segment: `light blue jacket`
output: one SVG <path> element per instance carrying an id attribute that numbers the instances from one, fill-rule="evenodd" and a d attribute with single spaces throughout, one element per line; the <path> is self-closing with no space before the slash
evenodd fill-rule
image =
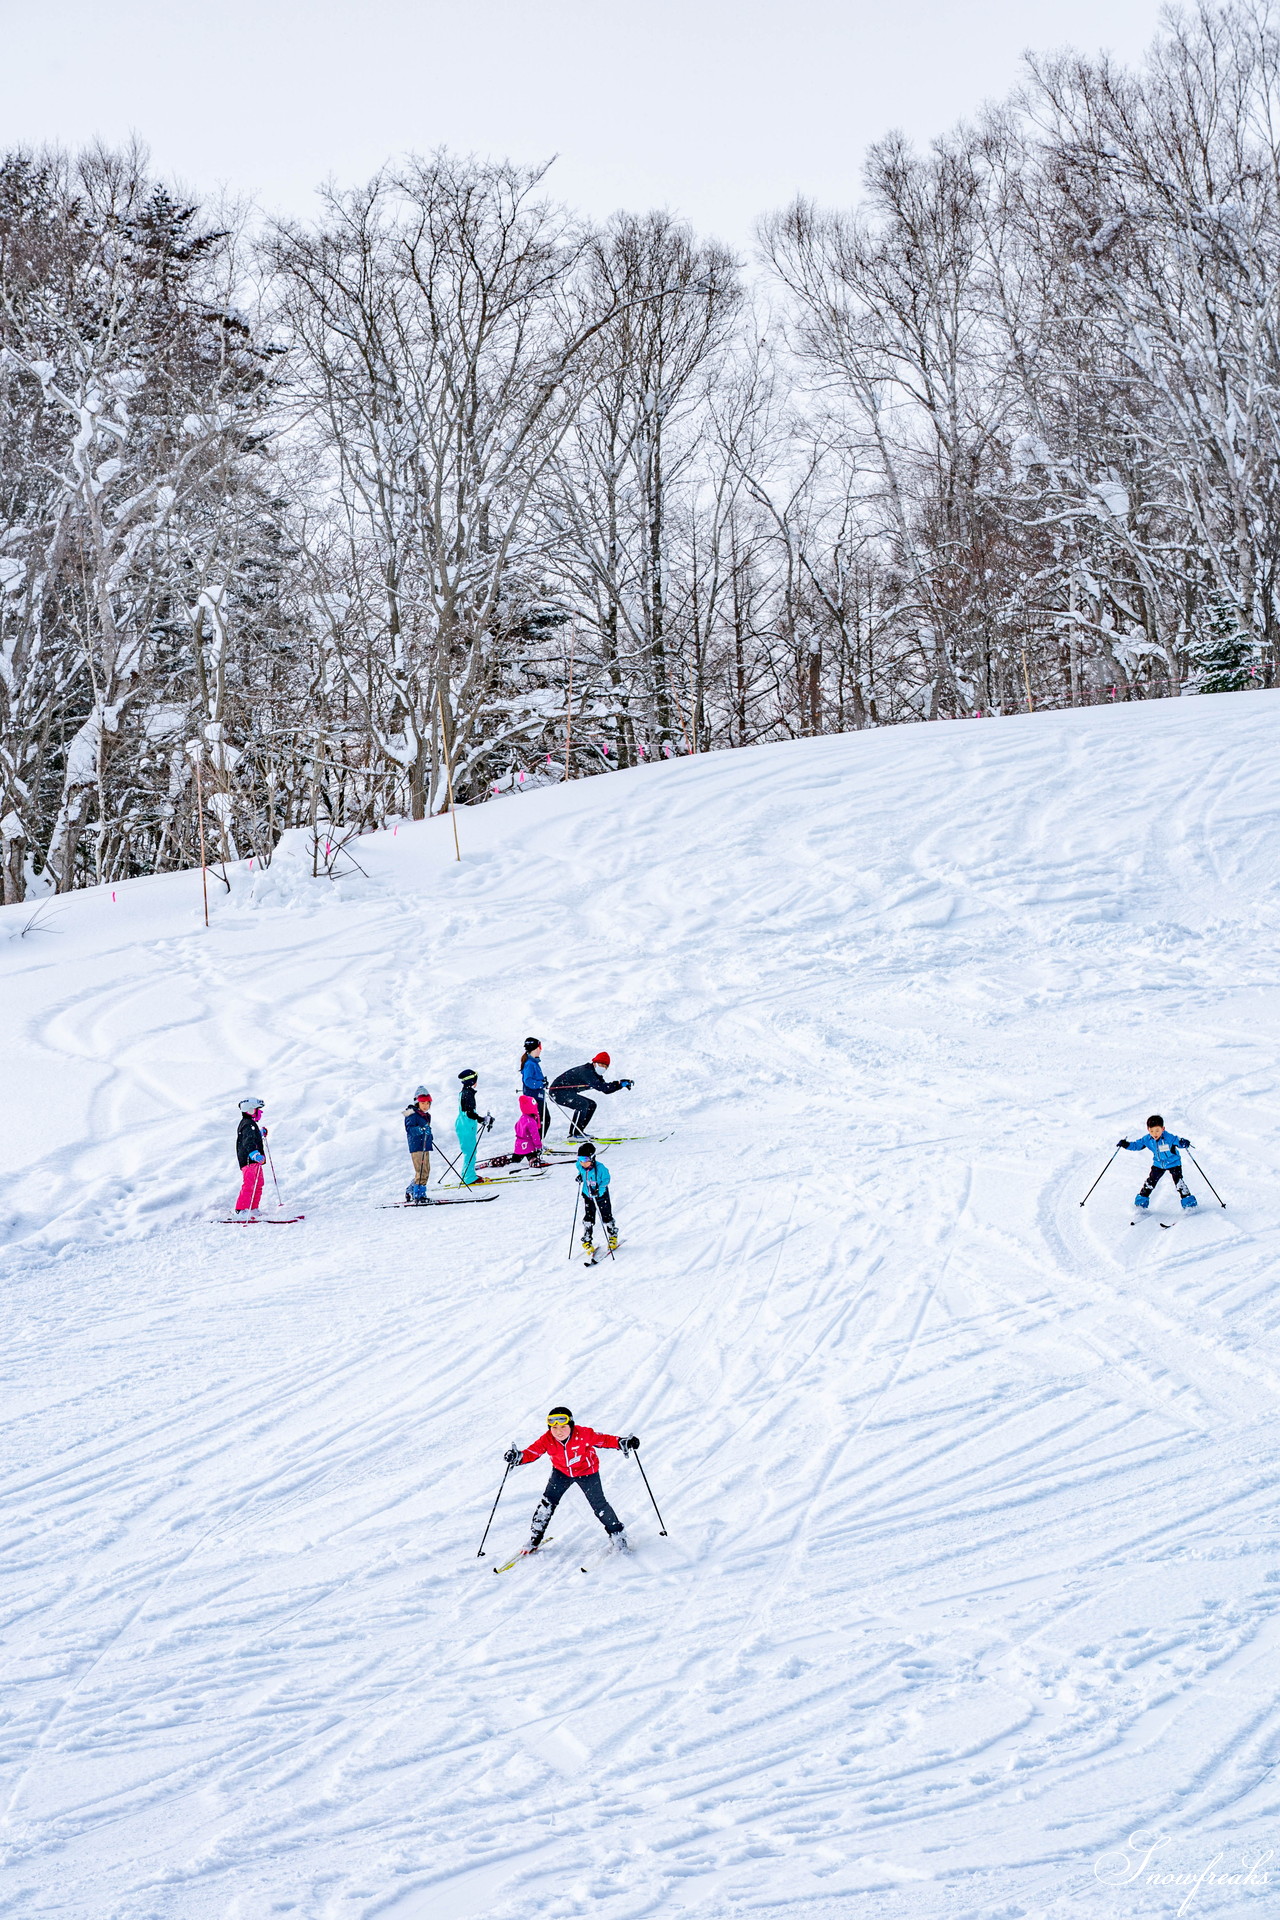
<path id="1" fill-rule="evenodd" d="M 597 1198 L 606 1191 L 610 1183 L 609 1169 L 597 1159 L 593 1169 L 585 1173 L 579 1165 L 577 1177 L 585 1195 Z"/>
<path id="2" fill-rule="evenodd" d="M 1154 1157 L 1154 1165 L 1165 1168 L 1182 1165 L 1179 1148 L 1190 1147 L 1190 1141 L 1175 1134 L 1166 1127 L 1158 1143 L 1148 1132 L 1139 1139 L 1127 1141 L 1127 1150 L 1132 1151 L 1150 1150 Z"/>

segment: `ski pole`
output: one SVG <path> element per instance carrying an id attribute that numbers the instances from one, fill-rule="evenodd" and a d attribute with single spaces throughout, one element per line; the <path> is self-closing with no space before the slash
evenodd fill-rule
<path id="1" fill-rule="evenodd" d="M 512 1469 L 510 1463 L 508 1463 L 488 1520 L 477 1553 L 477 1557 L 483 1557 L 485 1544 L 499 1500 L 507 1479 Z"/>
<path id="2" fill-rule="evenodd" d="M 446 1166 L 453 1170 L 461 1183 L 461 1174 L 456 1164 L 449 1159 L 438 1145 L 432 1149 L 438 1153 L 441 1159 L 445 1161 Z M 442 1175 L 438 1177 L 436 1184 L 440 1184 L 443 1177 Z"/>
<path id="3" fill-rule="evenodd" d="M 1226 1204 L 1213 1186 L 1207 1175 L 1194 1158 L 1194 1156 L 1189 1154 L 1188 1157 L 1192 1159 L 1192 1164 L 1196 1166 L 1197 1170 L 1208 1185 L 1221 1206 L 1225 1208 Z"/>
<path id="4" fill-rule="evenodd" d="M 473 1173 L 475 1169 L 475 1156 L 478 1151 L 479 1145 L 487 1129 L 482 1121 L 477 1128 L 476 1140 L 470 1151 L 473 1165 Z M 459 1168 L 443 1154 L 443 1150 L 439 1149 L 441 1156 L 455 1173 L 460 1184 L 464 1187 L 471 1183 L 466 1182 Z M 467 1156 L 464 1152 L 463 1159 L 465 1163 Z"/>
<path id="5" fill-rule="evenodd" d="M 1121 1149 L 1118 1145 L 1099 1175 L 1079 1205 L 1083 1207 L 1118 1154 Z"/>
<path id="6" fill-rule="evenodd" d="M 283 1205 L 282 1197 L 280 1192 L 278 1180 L 276 1175 L 268 1141 L 264 1133 L 263 1143 L 266 1150 L 268 1163 L 271 1171 L 277 1194 L 278 1204 Z"/>
<path id="7" fill-rule="evenodd" d="M 666 1528 L 651 1489 L 640 1458 L 638 1447 L 630 1450 L 640 1471 L 660 1523 L 660 1532 L 663 1537 L 668 1537 Z"/>
<path id="8" fill-rule="evenodd" d="M 581 1196 L 581 1186 L 575 1199 L 575 1207 L 570 1239 L 570 1247 L 566 1258 L 571 1260 L 573 1255 L 573 1244 L 576 1231 L 576 1223 Z"/>

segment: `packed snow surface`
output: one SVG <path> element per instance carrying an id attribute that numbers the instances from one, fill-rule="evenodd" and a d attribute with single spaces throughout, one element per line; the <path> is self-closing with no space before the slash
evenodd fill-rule
<path id="1" fill-rule="evenodd" d="M 0 914 L 6 1083 L 0 1914 L 92 1920 L 523 1920 L 527 1916 L 1057 1916 L 1274 1913 L 1280 1797 L 1280 1382 L 1277 912 L 1280 694 L 1256 694 L 870 733 L 687 760 L 465 811 L 458 864 L 447 819 L 367 837 L 335 882 L 288 845 L 266 873 L 235 867 L 203 927 L 198 873 L 139 882 Z M 472 1066 L 509 1147 L 524 1033 L 541 1034 L 553 1072 L 605 1048 L 636 1087 L 603 1102 L 608 1129 L 651 1136 L 609 1151 L 623 1247 L 592 1271 L 566 1259 L 575 1189 L 565 1166 L 480 1206 L 392 1211 L 409 1171 L 399 1111 L 421 1078 L 433 1089 L 447 1151 L 459 1069 Z M 634 1463 L 606 1452 L 603 1479 L 636 1548 L 620 1558 L 574 1491 L 542 1556 L 492 1572 L 524 1539 L 544 1472 L 513 1473 L 482 1560 L 476 1552 L 510 1441 L 532 1442 L 557 1400 L 597 1429 L 639 1432 L 665 1539 Z M 1083 1210 L 1079 1202 L 1118 1139 L 1157 1109 L 1193 1141 L 1199 1212 L 1183 1217 L 1166 1180 L 1148 1218 L 1129 1224 L 1147 1157 L 1121 1154 Z M 260 1092 L 290 1227 L 218 1225 L 234 1198 L 236 1103 Z"/>

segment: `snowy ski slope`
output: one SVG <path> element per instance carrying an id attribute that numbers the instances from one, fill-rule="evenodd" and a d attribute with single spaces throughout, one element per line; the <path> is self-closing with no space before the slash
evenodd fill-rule
<path id="1" fill-rule="evenodd" d="M 1274 692 L 890 731 L 682 761 L 464 813 L 460 866 L 444 820 L 361 841 L 362 876 L 318 882 L 296 851 L 216 892 L 206 934 L 197 874 L 139 882 L 0 917 L 4 1058 L 4 1390 L 0 1413 L 0 1913 L 28 1920 L 515 1920 L 1138 1915 L 1176 1913 L 1183 1896 L 1152 1876 L 1241 1873 L 1280 1826 L 1280 1251 L 1279 696 Z M 507 1147 L 524 1032 L 561 1068 L 605 1046 L 637 1087 L 604 1103 L 617 1130 L 659 1135 L 609 1153 L 624 1249 L 592 1272 L 566 1262 L 573 1181 L 562 1169 L 485 1207 L 380 1212 L 408 1175 L 399 1110 L 421 1076 L 450 1111 L 460 1067 L 475 1066 Z M 609 1454 L 603 1476 L 637 1549 L 616 1559 L 577 1493 L 562 1506 L 545 1556 L 490 1573 L 524 1538 L 543 1474 L 513 1474 L 483 1561 L 475 1550 L 510 1440 L 532 1441 L 560 1398 L 590 1425 L 637 1432 L 670 1536 L 662 1540 L 635 1466 Z M 1083 1213 L 1077 1203 L 1111 1148 L 1160 1107 L 1231 1204 L 1183 1219 L 1165 1182 L 1152 1219 L 1128 1224 L 1145 1157 L 1121 1156 Z M 290 1229 L 209 1224 L 233 1200 L 235 1103 L 260 1090 L 285 1198 L 308 1218 Z M 1275 1913 L 1276 1859 L 1245 1883 L 1202 1878 L 1190 1913 Z"/>

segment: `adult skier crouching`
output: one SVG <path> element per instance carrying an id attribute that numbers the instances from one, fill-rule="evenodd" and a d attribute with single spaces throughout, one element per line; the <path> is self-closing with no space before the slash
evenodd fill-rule
<path id="1" fill-rule="evenodd" d="M 264 1180 L 265 1140 L 268 1129 L 260 1126 L 264 1103 L 258 1096 L 252 1096 L 239 1102 L 240 1119 L 237 1130 L 236 1145 L 238 1163 L 242 1171 L 242 1187 L 234 1209 L 236 1214 L 248 1213 L 256 1217 L 260 1204 Z"/>
<path id="2" fill-rule="evenodd" d="M 1147 1118 L 1147 1133 L 1135 1142 L 1123 1137 L 1116 1145 L 1129 1151 L 1151 1150 L 1154 1164 L 1133 1202 L 1142 1211 L 1149 1208 L 1151 1194 L 1167 1171 L 1179 1193 L 1183 1210 L 1195 1208 L 1199 1203 L 1186 1184 L 1179 1149 L 1192 1146 L 1189 1139 L 1167 1132 L 1161 1115 L 1155 1114 Z"/>
<path id="3" fill-rule="evenodd" d="M 608 1094 L 631 1088 L 634 1083 L 629 1079 L 606 1082 L 599 1071 L 599 1067 L 608 1067 L 612 1061 L 609 1053 L 601 1050 L 589 1062 L 565 1071 L 552 1081 L 549 1089 L 552 1099 L 571 1116 L 569 1139 L 581 1138 L 586 1134 L 596 1110 L 596 1102 L 586 1098 L 587 1090 Z"/>
<path id="4" fill-rule="evenodd" d="M 512 1445 L 503 1457 L 508 1467 L 531 1463 L 544 1454 L 550 1459 L 551 1473 L 541 1500 L 532 1515 L 530 1542 L 527 1551 L 537 1551 L 561 1498 L 576 1481 L 609 1537 L 614 1550 L 628 1550 L 623 1523 L 605 1497 L 599 1473 L 598 1448 L 617 1449 L 625 1455 L 640 1446 L 638 1435 L 622 1438 L 575 1425 L 570 1409 L 557 1405 L 547 1415 L 547 1432 L 532 1446 L 522 1449 Z"/>

